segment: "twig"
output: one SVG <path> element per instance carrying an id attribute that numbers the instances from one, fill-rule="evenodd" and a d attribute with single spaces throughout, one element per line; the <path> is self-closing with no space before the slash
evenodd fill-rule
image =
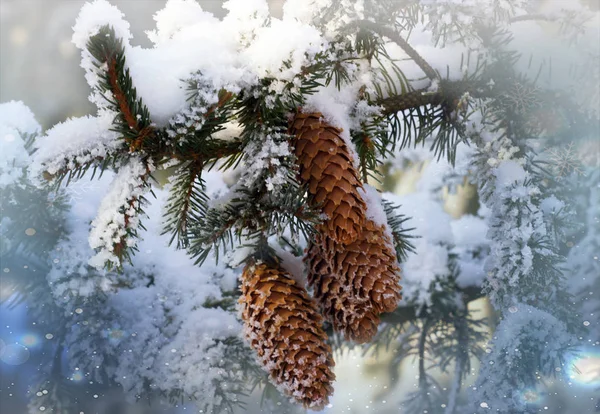
<path id="1" fill-rule="evenodd" d="M 426 88 L 415 90 L 402 94 L 389 96 L 388 98 L 377 99 L 376 104 L 383 106 L 383 115 L 389 115 L 409 109 L 428 105 L 437 106 L 445 104 L 453 105 L 456 100 L 460 99 L 462 95 L 468 92 L 473 98 L 484 98 L 492 96 L 490 91 L 485 89 L 480 83 L 464 81 L 441 81 L 438 90 L 432 91 Z"/>
<path id="2" fill-rule="evenodd" d="M 400 46 L 403 50 L 422 70 L 431 81 L 439 79 L 439 75 L 419 53 L 403 38 L 395 31 L 392 29 L 367 20 L 361 20 L 354 23 L 359 27 L 370 30 L 380 35 L 387 37 Z"/>
<path id="3" fill-rule="evenodd" d="M 523 21 L 539 20 L 544 21 L 552 21 L 557 20 L 554 18 L 546 15 L 540 14 L 524 14 L 526 15 L 522 15 L 513 17 L 509 20 L 509 23 L 513 23 Z"/>

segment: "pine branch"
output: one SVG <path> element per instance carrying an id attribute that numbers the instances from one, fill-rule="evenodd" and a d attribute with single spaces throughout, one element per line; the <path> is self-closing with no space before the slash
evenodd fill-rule
<path id="1" fill-rule="evenodd" d="M 391 230 L 394 245 L 399 264 L 405 261 L 409 253 L 414 253 L 415 246 L 409 240 L 418 237 L 410 234 L 415 228 L 404 228 L 404 223 L 411 219 L 401 214 L 397 214 L 396 210 L 400 207 L 389 201 L 385 200 L 382 201 L 388 224 Z"/>
<path id="2" fill-rule="evenodd" d="M 110 270 L 115 267 L 121 270 L 124 261 L 131 261 L 131 257 L 137 249 L 135 240 L 138 235 L 138 228 L 145 229 L 139 218 L 143 211 L 143 206 L 146 201 L 143 195 L 151 190 L 149 181 L 152 170 L 151 165 L 137 158 L 132 158 L 127 164 L 120 169 L 113 182 L 111 189 L 100 204 L 100 213 L 92 223 L 92 228 L 90 232 L 90 247 L 97 249 L 97 254 L 89 262 L 97 268 L 105 267 Z"/>
<path id="3" fill-rule="evenodd" d="M 439 75 L 419 53 L 403 38 L 395 31 L 392 29 L 367 20 L 362 20 L 352 23 L 357 26 L 374 32 L 382 36 L 387 37 L 401 47 L 404 52 L 417 64 L 430 80 L 436 80 L 440 78 Z"/>
<path id="4" fill-rule="evenodd" d="M 438 88 L 435 92 L 425 88 L 411 91 L 397 95 L 377 99 L 375 102 L 383 107 L 382 115 L 390 115 L 395 113 L 429 105 L 432 106 L 445 106 L 449 108 L 455 107 L 461 97 L 467 93 L 474 98 L 483 98 L 492 97 L 492 95 L 481 82 L 473 81 L 449 81 L 441 80 Z"/>
<path id="5" fill-rule="evenodd" d="M 189 246 L 188 227 L 190 220 L 199 220 L 202 213 L 206 211 L 206 204 L 208 199 L 205 193 L 205 184 L 201 176 L 203 166 L 202 162 L 197 162 L 190 165 L 185 164 L 180 167 L 176 178 L 173 183 L 173 188 L 166 206 L 166 218 L 163 234 L 171 232 L 172 236 L 169 242 L 171 245 L 176 238 L 177 240 L 177 248 L 185 248 Z"/>
<path id="6" fill-rule="evenodd" d="M 137 92 L 133 85 L 133 81 L 129 73 L 129 69 L 125 68 L 125 54 L 121 39 L 117 38 L 114 29 L 109 26 L 103 26 L 97 34 L 89 39 L 87 47 L 90 53 L 97 61 L 96 65 L 99 70 L 100 80 L 99 84 L 100 92 L 118 115 L 116 119 L 118 131 L 122 134 L 129 145 L 130 151 L 139 150 L 147 139 L 156 134 L 152 126 L 148 110 L 141 98 L 137 99 Z"/>

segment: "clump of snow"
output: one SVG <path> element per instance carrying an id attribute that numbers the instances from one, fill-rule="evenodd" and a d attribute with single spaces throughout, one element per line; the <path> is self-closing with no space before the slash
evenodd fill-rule
<path id="1" fill-rule="evenodd" d="M 457 247 L 465 247 L 479 245 L 483 245 L 487 243 L 487 239 L 486 234 L 488 229 L 487 225 L 483 219 L 479 217 L 467 214 L 459 218 L 450 222 L 450 225 L 452 229 L 454 245 Z"/>
<path id="2" fill-rule="evenodd" d="M 515 303 L 512 312 L 506 314 L 497 327 L 490 346 L 491 352 L 487 353 L 482 361 L 480 372 L 470 394 L 471 403 L 475 413 L 484 413 L 490 410 L 508 410 L 514 412 L 524 412 L 529 405 L 521 393 L 527 390 L 535 390 L 538 384 L 536 377 L 555 375 L 556 369 L 563 366 L 563 355 L 573 347 L 575 338 L 569 334 L 565 324 L 550 314 L 528 305 Z M 486 407 L 480 404 L 481 400 L 486 402 Z"/>
<path id="3" fill-rule="evenodd" d="M 238 43 L 242 46 L 247 46 L 254 43 L 258 30 L 268 22 L 270 18 L 268 3 L 264 0 L 228 0 L 222 6 L 229 12 L 222 21 L 229 31 L 233 33 Z M 281 45 L 283 39 L 277 39 L 274 43 L 268 46 Z"/>
<path id="4" fill-rule="evenodd" d="M 22 134 L 26 134 L 30 135 L 34 134 L 38 134 L 42 129 L 35 119 L 34 115 L 28 107 L 21 101 L 10 101 L 0 104 L 0 125 L 11 128 L 14 128 Z"/>
<path id="5" fill-rule="evenodd" d="M 520 164 L 512 160 L 508 160 L 501 163 L 497 166 L 495 170 L 496 180 L 496 185 L 499 187 L 504 187 L 509 186 L 517 182 L 525 180 L 528 174 L 526 172 Z"/>
<path id="6" fill-rule="evenodd" d="M 469 286 L 481 286 L 485 278 L 484 264 L 489 242 L 487 238 L 488 225 L 483 218 L 467 214 L 450 222 L 452 230 L 454 245 L 451 251 L 457 255 L 457 260 L 460 270 L 456 281 L 458 286 L 462 288 Z"/>
<path id="7" fill-rule="evenodd" d="M 89 100 L 96 105 L 100 109 L 107 108 L 107 103 L 105 98 L 97 90 L 100 80 L 99 71 L 107 69 L 97 67 L 98 63 L 88 50 L 87 45 L 90 38 L 98 34 L 100 29 L 104 26 L 109 26 L 113 28 L 117 37 L 121 39 L 125 49 L 129 48 L 129 40 L 132 36 L 129 30 L 129 24 L 117 7 L 112 5 L 107 0 L 94 0 L 93 2 L 84 4 L 80 12 L 73 29 L 72 41 L 77 48 L 81 50 L 81 66 L 85 71 L 85 77 L 92 90 Z"/>
<path id="8" fill-rule="evenodd" d="M 304 23 L 313 23 L 319 12 L 332 4 L 332 0 L 286 0 L 283 6 L 283 11 L 284 19 L 289 20 L 297 20 Z"/>
<path id="9" fill-rule="evenodd" d="M 277 246 L 274 246 L 277 256 L 281 259 L 281 263 L 282 268 L 286 270 L 298 284 L 299 286 L 304 287 L 306 286 L 305 270 L 304 264 L 301 257 L 294 256 L 293 254 Z"/>
<path id="10" fill-rule="evenodd" d="M 547 197 L 542 200 L 540 204 L 540 208 L 544 213 L 546 215 L 553 213 L 551 212 L 556 212 L 560 210 L 565 207 L 565 201 L 559 200 L 556 196 L 552 195 Z"/>
<path id="11" fill-rule="evenodd" d="M 266 129 L 260 133 L 261 138 L 257 138 L 250 143 L 244 150 L 247 155 L 245 164 L 246 168 L 240 180 L 240 184 L 250 188 L 259 180 L 264 180 L 267 190 L 278 192 L 282 191 L 281 187 L 288 181 L 288 170 L 282 166 L 284 159 L 289 158 L 292 154 L 290 150 L 289 140 L 285 139 L 286 136 L 275 130 Z"/>
<path id="12" fill-rule="evenodd" d="M 391 202 L 401 205 L 400 212 L 411 218 L 405 225 L 414 229 L 411 234 L 419 235 L 418 239 L 411 240 L 415 247 L 415 253 L 409 253 L 405 262 L 401 264 L 402 272 L 403 297 L 406 303 L 429 304 L 431 299 L 430 286 L 439 278 L 445 278 L 449 276 L 448 247 L 452 242 L 452 230 L 450 226 L 451 217 L 443 210 L 440 204 L 432 200 L 427 193 L 414 193 L 401 196 L 385 193 L 384 197 Z"/>
<path id="13" fill-rule="evenodd" d="M 0 104 L 0 188 L 5 188 L 17 182 L 24 174 L 24 172 L 30 161 L 30 156 L 25 146 L 28 136 L 40 133 L 41 128 L 29 108 L 19 101 L 12 101 Z"/>
<path id="14" fill-rule="evenodd" d="M 450 216 L 444 211 L 442 206 L 426 193 L 414 193 L 401 196 L 386 193 L 385 198 L 393 202 L 402 206 L 401 212 L 412 219 L 407 224 L 408 227 L 416 227 L 415 233 L 433 243 L 445 243 L 450 244 L 452 241 L 452 233 L 450 224 L 451 220 Z"/>
<path id="15" fill-rule="evenodd" d="M 97 34 L 100 28 L 106 25 L 113 27 L 117 36 L 123 39 L 127 42 L 132 36 L 129 29 L 130 25 L 124 18 L 124 14 L 115 6 L 104 0 L 96 0 L 84 4 L 73 28 L 74 32 L 72 40 L 76 47 L 82 50 L 86 50 L 86 46 L 89 38 Z"/>
<path id="16" fill-rule="evenodd" d="M 284 21 L 277 19 L 273 19 L 268 27 L 261 27 L 256 30 L 256 36 L 252 43 L 242 52 L 242 58 L 247 65 L 254 68 L 256 75 L 262 78 L 267 77 L 276 77 L 277 79 L 290 81 L 296 75 L 302 71 L 302 67 L 307 64 L 314 55 L 323 50 L 321 35 L 316 28 L 293 21 Z M 285 66 L 281 65 L 285 61 Z"/>
<path id="17" fill-rule="evenodd" d="M 389 228 L 387 221 L 387 216 L 383 207 L 382 202 L 382 197 L 380 193 L 373 187 L 367 184 L 363 184 L 363 188 L 359 189 L 359 193 L 362 197 L 367 206 L 366 214 L 367 218 L 374 221 L 377 225 L 381 225 L 385 226 Z"/>
<path id="18" fill-rule="evenodd" d="M 199 3 L 194 0 L 168 0 L 164 8 L 155 13 L 154 18 L 156 22 L 156 29 L 145 32 L 149 38 L 157 47 L 169 40 L 183 28 L 197 24 L 201 24 L 205 20 L 214 20 L 214 17 L 209 13 L 203 11 Z"/>
<path id="19" fill-rule="evenodd" d="M 44 170 L 53 175 L 62 169 L 71 169 L 97 160 L 100 161 L 122 146 L 123 142 L 117 133 L 111 130 L 113 126 L 114 112 L 100 111 L 97 117 L 89 116 L 78 118 L 71 118 L 64 122 L 58 124 L 46 132 L 46 134 L 36 139 L 34 147 L 36 150 L 30 171 L 34 177 L 39 176 Z"/>
<path id="20" fill-rule="evenodd" d="M 237 285 L 237 272 L 209 258 L 200 269 L 184 251 L 168 246 L 169 235 L 162 235 L 162 218 L 161 209 L 168 197 L 168 190 L 154 189 L 157 199 L 150 199 L 146 209 L 149 216 L 145 223 L 146 230 L 140 229 L 139 251 L 132 259 L 132 265 L 125 264 L 122 275 L 90 269 L 87 262 L 93 251 L 86 241 L 90 222 L 104 203 L 105 193 L 111 194 L 115 175 L 108 171 L 96 183 L 97 187 L 84 197 L 71 200 L 71 208 L 67 220 L 67 235 L 51 254 L 53 268 L 48 276 L 53 296 L 62 307 L 69 308 L 75 303 L 81 303 L 86 324 L 77 323 L 68 333 L 67 343 L 73 355 L 69 362 L 71 366 L 90 373 L 90 378 L 103 378 L 102 373 L 121 384 L 132 400 L 145 392 L 144 384 L 152 384 L 153 389 L 167 392 L 177 388 L 209 405 L 218 403 L 218 387 L 241 378 L 241 372 L 233 358 L 246 351 L 240 339 L 241 326 L 235 315 L 235 310 L 204 307 L 207 300 L 219 300 L 223 298 L 223 291 L 232 291 Z M 206 172 L 207 194 L 211 195 L 225 187 L 217 171 Z M 120 282 L 127 284 L 128 289 L 115 289 L 115 283 Z M 225 387 L 224 392 L 236 393 L 236 389 Z"/>
<path id="21" fill-rule="evenodd" d="M 140 224 L 140 219 L 137 211 L 141 206 L 141 199 L 148 190 L 147 180 L 152 168 L 138 158 L 132 157 L 127 164 L 120 168 L 110 189 L 100 205 L 97 217 L 93 220 L 89 238 L 90 246 L 99 251 L 88 261 L 91 266 L 100 269 L 108 262 L 118 267 L 120 263 L 120 259 L 114 250 L 115 245 L 121 245 L 121 248 L 129 248 L 135 245 L 136 241 L 131 238 L 130 232 L 135 233 Z"/>

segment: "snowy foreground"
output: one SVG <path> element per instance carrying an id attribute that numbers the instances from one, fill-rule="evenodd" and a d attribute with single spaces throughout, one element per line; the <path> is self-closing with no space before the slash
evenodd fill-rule
<path id="1" fill-rule="evenodd" d="M 539 116 L 543 103 L 531 103 L 518 87 L 505 91 L 501 73 L 494 81 L 483 69 L 506 57 L 478 37 L 442 38 L 442 27 L 475 27 L 473 19 L 510 32 L 512 48 L 523 54 L 513 62 L 523 86 L 536 77 L 534 93 L 547 89 L 560 96 L 579 82 L 573 101 L 596 103 L 585 106 L 585 119 L 599 120 L 593 75 L 565 80 L 574 71 L 564 62 L 553 60 L 556 82 L 529 62 L 530 51 L 536 63 L 561 55 L 583 63 L 590 54 L 589 30 L 597 32 L 598 14 L 573 1 L 544 9 L 550 22 L 568 16 L 570 24 L 589 29 L 573 44 L 534 20 L 512 18 L 533 13 L 528 1 L 487 2 L 420 2 L 421 19 L 410 28 L 410 45 L 439 77 L 431 80 L 420 63 L 396 42 L 383 37 L 377 59 L 362 57 L 353 45 L 353 21 L 381 22 L 383 5 L 366 1 L 298 0 L 286 0 L 281 18 L 272 18 L 265 0 L 230 0 L 223 4 L 228 13 L 220 20 L 192 0 L 169 0 L 155 16 L 156 28 L 146 32 L 153 48 L 134 46 L 126 17 L 106 0 L 95 0 L 84 5 L 73 27 L 72 43 L 79 49 L 96 114 L 68 119 L 44 131 L 23 102 L 0 103 L 0 187 L 4 195 L 1 228 L 3 267 L 10 277 L 16 264 L 37 262 L 40 268 L 22 288 L 32 315 L 46 334 L 46 360 L 30 388 L 30 410 L 71 414 L 79 402 L 64 400 L 59 384 L 76 371 L 100 393 L 117 386 L 130 399 L 169 400 L 186 405 L 192 399 L 202 412 L 222 412 L 235 405 L 252 381 L 272 390 L 243 337 L 243 327 L 237 297 L 242 260 L 256 252 L 249 230 L 230 244 L 204 243 L 199 249 L 210 250 L 201 266 L 186 242 L 165 231 L 174 197 L 181 192 L 179 175 L 186 165 L 175 158 L 156 162 L 126 142 L 117 96 L 104 86 L 112 68 L 99 63 L 89 44 L 107 24 L 122 43 L 126 69 L 149 118 L 141 111 L 133 121 L 163 133 L 166 148 L 184 147 L 192 137 L 209 127 L 208 116 L 214 111 L 224 119 L 208 138 L 223 145 L 245 142 L 235 169 L 221 158 L 197 177 L 209 212 L 225 214 L 229 207 L 263 209 L 263 199 L 278 200 L 294 179 L 293 145 L 279 125 L 258 127 L 220 109 L 225 90 L 235 98 L 254 94 L 270 110 L 292 118 L 300 95 L 303 113 L 317 112 L 338 129 L 358 171 L 366 170 L 357 137 L 368 125 L 393 134 L 393 115 L 386 115 L 383 101 L 408 89 L 434 95 L 453 82 L 484 84 L 457 97 L 451 112 L 438 115 L 465 134 L 452 145 L 452 157 L 433 148 L 446 124 L 441 121 L 417 146 L 417 138 L 377 154 L 387 175 L 380 185 L 371 179 L 362 191 L 368 219 L 381 226 L 392 241 L 396 231 L 382 203 L 393 202 L 412 246 L 401 259 L 402 299 L 368 347 L 374 349 L 392 344 L 394 373 L 410 389 L 383 393 L 382 402 L 356 397 L 369 408 L 351 408 L 353 398 L 340 392 L 359 369 L 338 359 L 336 393 L 324 412 L 484 413 L 562 413 L 576 405 L 570 398 L 553 397 L 550 391 L 567 387 L 562 393 L 577 393 L 577 379 L 597 387 L 599 332 L 597 289 L 600 275 L 599 167 L 600 147 L 596 130 L 566 120 L 572 113 L 562 109 L 565 121 L 554 128 L 546 117 L 539 136 L 515 136 L 508 125 L 518 125 L 519 120 L 501 121 L 507 110 Z M 302 252 L 308 243 L 304 235 L 287 228 L 266 234 L 283 267 L 302 287 L 307 284 Z M 323 82 L 306 93 L 308 72 L 322 63 L 342 65 L 346 78 L 340 82 Z M 484 297 L 493 320 L 486 326 L 473 311 L 474 301 Z M 276 393 L 267 401 L 269 412 L 298 409 Z M 471 206 L 461 207 L 460 191 L 472 191 Z M 260 200 L 240 197 L 258 188 L 266 195 Z M 40 205 L 30 205 L 18 194 L 36 194 Z M 421 361 L 415 381 L 404 372 Z M 134 252 L 127 262 L 115 246 Z M 593 412 L 593 398 L 578 411 Z M 21 229 L 25 212 L 35 221 Z M 62 365 L 51 365 L 56 354 L 65 357 Z M 361 380 L 379 389 L 381 379 Z M 435 367 L 435 375 L 426 374 L 424 366 Z M 274 384 L 285 393 L 291 386 Z M 415 132 L 424 120 L 415 118 Z"/>

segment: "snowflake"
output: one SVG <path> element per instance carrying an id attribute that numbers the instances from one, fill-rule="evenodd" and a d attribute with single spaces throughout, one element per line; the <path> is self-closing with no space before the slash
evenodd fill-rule
<path id="1" fill-rule="evenodd" d="M 74 183 L 71 183 L 65 190 L 68 197 L 69 203 L 73 203 L 85 199 L 85 195 L 91 193 L 95 192 L 99 190 L 99 186 L 92 182 L 78 181 Z"/>
<path id="2" fill-rule="evenodd" d="M 567 145 L 562 147 L 547 149 L 548 159 L 551 164 L 554 171 L 558 177 L 563 177 L 568 175 L 573 172 L 577 174 L 584 175 L 582 168 L 582 161 L 580 155 L 572 142 Z"/>
<path id="3" fill-rule="evenodd" d="M 537 86 L 516 82 L 510 90 L 502 95 L 505 100 L 506 105 L 512 107 L 517 113 L 526 113 L 533 109 L 542 107 L 542 103 L 539 97 L 539 89 Z"/>

